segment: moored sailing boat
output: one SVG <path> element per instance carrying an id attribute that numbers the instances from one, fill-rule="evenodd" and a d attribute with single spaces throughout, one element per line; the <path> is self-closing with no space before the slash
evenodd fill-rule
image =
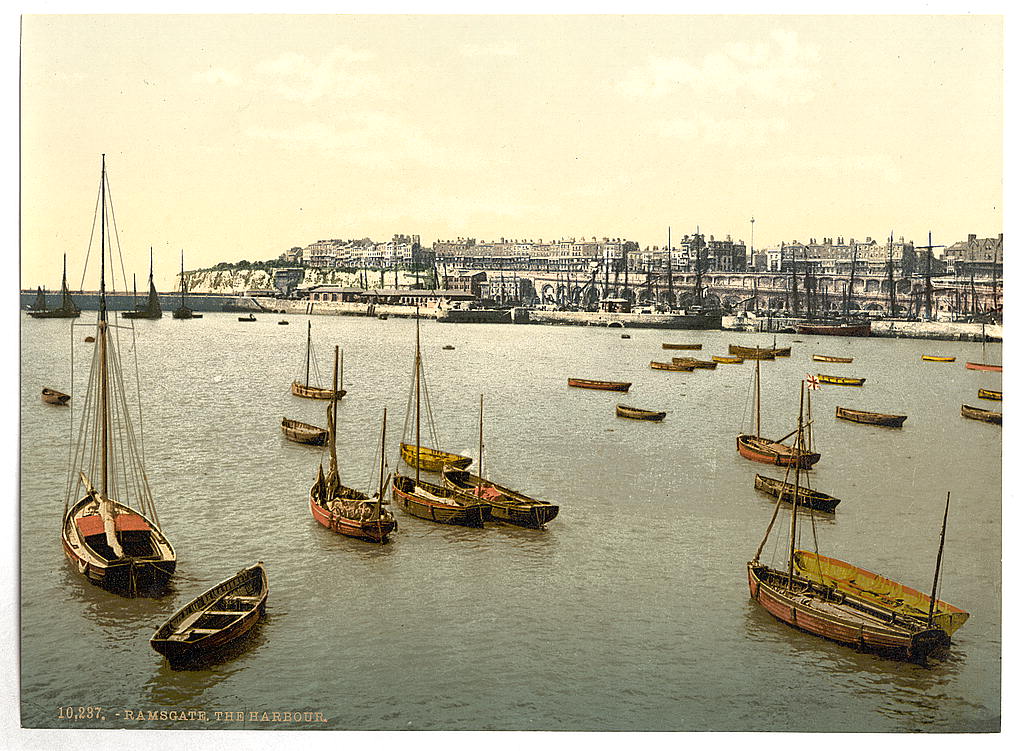
<path id="1" fill-rule="evenodd" d="M 536 499 L 519 492 L 497 484 L 483 477 L 483 395 L 480 397 L 480 432 L 478 469 L 480 476 L 472 474 L 465 470 L 446 466 L 442 471 L 442 480 L 445 487 L 451 490 L 459 491 L 490 503 L 490 518 L 494 520 L 537 529 L 542 528 L 558 514 L 559 507 L 546 501 Z"/>
<path id="2" fill-rule="evenodd" d="M 106 196 L 105 156 L 101 171 L 100 223 L 101 265 L 99 308 L 93 363 L 84 406 L 85 413 L 72 459 L 61 534 L 65 554 L 81 573 L 93 582 L 129 595 L 163 588 L 175 570 L 176 560 L 173 548 L 161 530 L 143 464 L 142 453 L 130 420 L 120 362 L 107 318 L 105 274 Z"/>
<path id="3" fill-rule="evenodd" d="M 184 272 L 183 255 L 183 250 L 181 256 L 181 303 L 179 307 L 173 311 L 172 315 L 174 319 L 183 320 L 202 318 L 202 314 L 197 314 L 185 305 L 186 293 L 186 280 Z"/>
<path id="4" fill-rule="evenodd" d="M 145 306 L 138 307 L 133 311 L 126 311 L 120 314 L 122 318 L 131 319 L 141 319 L 154 320 L 162 318 L 162 311 L 153 278 L 153 253 L 151 247 L 150 256 L 149 292 Z"/>
<path id="5" fill-rule="evenodd" d="M 347 392 L 342 388 L 338 389 L 326 388 L 319 385 L 319 372 L 312 346 L 311 335 L 311 321 L 307 321 L 307 344 L 305 360 L 304 375 L 301 379 L 297 378 L 291 383 L 291 391 L 294 395 L 305 398 L 320 399 L 333 399 L 335 395 L 339 398 L 344 396 Z M 311 383 L 311 366 L 313 379 Z M 238 318 L 240 321 L 249 319 Z M 255 320 L 254 315 L 250 320 Z"/>
<path id="6" fill-rule="evenodd" d="M 61 290 L 61 305 L 57 308 L 50 310 L 46 309 L 46 300 L 41 288 L 38 291 L 36 302 L 29 314 L 32 318 L 76 318 L 80 316 L 80 310 L 71 297 L 67 286 L 66 275 L 66 256 L 65 254 Z"/>
<path id="7" fill-rule="evenodd" d="M 336 446 L 337 432 L 337 398 L 335 395 L 327 411 L 327 444 L 329 448 L 329 469 L 325 477 L 320 463 L 317 477 L 309 492 L 309 503 L 312 516 L 320 524 L 342 535 L 383 543 L 398 526 L 391 511 L 384 508 L 386 479 L 384 475 L 384 430 L 386 426 L 386 409 L 382 431 L 380 480 L 377 495 L 372 498 L 365 493 L 340 483 Z M 339 394 L 338 383 L 339 359 L 338 347 L 335 347 L 334 373 L 332 384 L 334 393 Z"/>
<path id="8" fill-rule="evenodd" d="M 424 455 L 421 438 L 421 409 L 422 395 L 426 393 L 419 340 L 419 317 L 417 308 L 416 326 L 416 348 L 413 385 L 413 397 L 415 416 L 415 444 L 402 443 L 403 459 L 409 452 L 412 460 L 409 464 L 415 468 L 415 477 L 409 477 L 396 472 L 392 481 L 392 492 L 394 501 L 403 511 L 417 517 L 440 523 L 477 527 L 483 527 L 485 521 L 490 518 L 491 510 L 490 504 L 480 499 L 422 479 L 420 473 L 424 466 Z M 467 457 L 461 457 L 468 460 L 463 467 L 473 461 Z M 406 446 L 410 446 L 411 452 L 407 451 Z M 430 425 L 433 434 L 433 420 Z"/>
<path id="9" fill-rule="evenodd" d="M 812 451 L 785 445 L 782 442 L 788 435 L 776 442 L 761 436 L 760 381 L 760 362 L 762 358 L 754 357 L 755 366 L 754 375 L 754 395 L 755 434 L 740 434 L 736 439 L 737 452 L 743 457 L 754 461 L 781 466 L 792 466 L 799 463 L 802 468 L 808 469 L 820 460 L 820 454 Z"/>
<path id="10" fill-rule="evenodd" d="M 946 514 L 944 514 L 934 580 L 927 611 L 905 607 L 905 598 L 890 598 L 891 587 L 884 593 L 873 592 L 864 585 L 872 574 L 842 562 L 814 555 L 813 565 L 798 567 L 797 560 L 809 561 L 806 555 L 801 560 L 796 549 L 797 505 L 793 504 L 789 534 L 788 561 L 786 570 L 774 568 L 759 560 L 778 515 L 782 500 L 781 493 L 768 528 L 752 560 L 747 565 L 747 577 L 751 597 L 775 618 L 805 632 L 851 646 L 875 651 L 901 659 L 921 662 L 949 645 L 952 623 L 939 623 L 945 613 L 960 610 L 939 601 L 936 597 L 946 526 Z M 823 561 L 842 565 L 830 570 L 833 574 L 840 569 L 860 574 L 842 584 L 827 581 L 822 568 Z M 801 390 L 801 407 L 794 447 L 800 449 L 804 444 L 803 384 Z M 903 593 L 913 593 L 915 606 L 926 596 L 900 584 Z M 800 467 L 796 466 L 796 488 L 800 488 Z M 811 573 L 816 567 L 820 573 L 817 577 Z"/>

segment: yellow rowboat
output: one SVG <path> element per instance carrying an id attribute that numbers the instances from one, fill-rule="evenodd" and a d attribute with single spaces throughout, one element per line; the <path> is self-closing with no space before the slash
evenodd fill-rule
<path id="1" fill-rule="evenodd" d="M 744 358 L 739 356 L 722 356 L 716 355 L 711 358 L 713 362 L 724 364 L 741 364 L 744 362 Z"/>
<path id="2" fill-rule="evenodd" d="M 978 398 L 983 399 L 999 401 L 1002 401 L 1002 392 L 993 390 L 983 389 L 984 388 L 978 390 Z"/>
<path id="3" fill-rule="evenodd" d="M 932 362 L 955 362 L 956 357 L 946 356 L 922 355 L 922 360 Z"/>
<path id="4" fill-rule="evenodd" d="M 472 463 L 472 458 L 426 447 L 419 446 L 419 469 L 426 471 L 439 472 L 445 465 L 463 470 Z M 412 467 L 417 467 L 417 449 L 415 445 L 402 442 L 400 446 L 401 455 L 403 460 Z"/>
<path id="5" fill-rule="evenodd" d="M 820 383 L 825 384 L 849 386 L 862 386 L 866 379 L 864 378 L 854 378 L 840 377 L 821 374 L 818 374 L 817 377 Z"/>
<path id="6" fill-rule="evenodd" d="M 695 368 L 700 369 L 714 369 L 717 367 L 717 363 L 713 361 L 705 361 L 692 358 L 682 357 L 673 357 L 672 360 L 673 364 L 691 365 Z"/>
<path id="7" fill-rule="evenodd" d="M 806 551 L 798 550 L 794 552 L 794 571 L 806 579 L 831 587 L 848 596 L 901 615 L 927 622 L 930 605 L 930 596 L 900 583 L 840 560 L 830 558 Z M 969 616 L 967 612 L 940 600 L 935 600 L 933 624 L 950 636 L 965 623 Z"/>
<path id="8" fill-rule="evenodd" d="M 812 359 L 813 361 L 835 363 L 853 363 L 853 358 L 842 357 L 813 354 Z"/>

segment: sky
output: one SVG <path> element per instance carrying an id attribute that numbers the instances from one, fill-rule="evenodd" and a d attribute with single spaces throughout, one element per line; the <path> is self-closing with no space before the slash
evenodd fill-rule
<path id="1" fill-rule="evenodd" d="M 651 246 L 696 230 L 762 247 L 793 240 L 902 236 L 916 243 L 952 244 L 972 233 L 989 238 L 1003 231 L 1003 20 L 998 16 L 542 16 L 523 16 L 25 15 L 21 31 L 21 287 L 59 286 L 62 254 L 67 253 L 70 285 L 81 286 L 99 181 L 100 155 L 105 154 L 125 273 L 144 283 L 152 246 L 158 288 L 172 289 L 182 250 L 189 270 L 227 261 L 268 259 L 321 239 L 419 234 L 424 243 L 453 238 L 549 240 L 572 237 L 621 237 Z M 93 251 L 84 287 L 95 290 L 98 274 Z"/>

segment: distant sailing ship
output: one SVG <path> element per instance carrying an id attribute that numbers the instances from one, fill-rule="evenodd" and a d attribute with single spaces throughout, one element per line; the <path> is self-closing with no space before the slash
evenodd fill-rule
<path id="1" fill-rule="evenodd" d="M 151 247 L 150 252 L 149 293 L 145 306 L 136 306 L 135 310 L 122 312 L 121 317 L 127 319 L 141 319 L 154 320 L 162 318 L 163 315 L 153 278 L 153 252 Z"/>
<path id="2" fill-rule="evenodd" d="M 105 244 L 107 207 L 105 157 L 101 168 L 100 225 L 100 258 L 101 276 L 94 362 L 85 399 L 85 413 L 73 452 L 61 533 L 62 543 L 66 556 L 87 579 L 112 590 L 132 596 L 143 591 L 162 589 L 173 574 L 177 563 L 173 547 L 161 530 L 145 470 L 139 439 L 131 422 L 115 338 L 111 336 L 106 300 L 105 269 Z"/>
<path id="3" fill-rule="evenodd" d="M 181 272 L 180 276 L 181 286 L 181 303 L 179 307 L 173 311 L 172 315 L 174 319 L 183 320 L 196 319 L 203 318 L 202 314 L 196 313 L 186 306 L 185 302 L 186 298 L 186 279 L 184 271 L 183 250 L 181 256 Z"/>
<path id="4" fill-rule="evenodd" d="M 34 318 L 78 318 L 81 312 L 71 297 L 67 286 L 66 275 L 66 254 L 64 260 L 64 270 L 62 275 L 61 296 L 61 305 L 54 309 L 47 309 L 45 295 L 41 287 L 38 289 L 36 300 L 29 315 Z"/>

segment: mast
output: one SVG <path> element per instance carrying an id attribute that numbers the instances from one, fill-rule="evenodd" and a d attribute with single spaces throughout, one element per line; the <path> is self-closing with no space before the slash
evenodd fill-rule
<path id="1" fill-rule="evenodd" d="M 936 564 L 930 600 L 928 619 L 928 625 L 932 627 L 936 599 L 938 582 L 940 571 L 946 529 L 950 495 L 948 490 L 940 536 L 940 541 L 936 560 Z"/>
<path id="2" fill-rule="evenodd" d="M 799 502 L 801 460 L 804 452 L 803 426 L 804 385 L 801 380 L 800 408 L 796 441 L 797 451 L 795 466 L 795 485 L 792 509 L 790 532 L 788 567 L 788 581 L 787 588 L 791 590 L 793 581 L 794 568 L 797 509 Z"/>
<path id="3" fill-rule="evenodd" d="M 760 349 L 758 346 L 758 357 L 755 358 L 755 413 L 756 437 L 760 437 L 761 431 L 761 424 L 760 371 Z"/>
<path id="4" fill-rule="evenodd" d="M 421 365 L 419 321 L 419 307 L 417 304 L 416 311 L 416 342 L 415 365 L 415 409 L 416 431 L 416 485 L 418 488 L 420 481 L 420 387 Z"/>
<path id="5" fill-rule="evenodd" d="M 381 435 L 380 464 L 379 485 L 377 499 L 376 517 L 379 522 L 384 495 L 384 489 L 385 483 L 384 479 L 385 461 L 385 444 L 387 417 L 387 409 L 385 405 L 383 417 Z"/>
<path id="6" fill-rule="evenodd" d="M 854 243 L 853 253 L 851 265 L 850 278 L 848 284 L 847 302 L 844 311 L 844 318 L 849 319 L 851 309 L 852 309 L 853 300 L 854 280 L 857 261 L 857 245 Z M 850 243 L 853 243 L 852 238 Z"/>
<path id="7" fill-rule="evenodd" d="M 890 318 L 895 318 L 896 314 L 896 302 L 893 259 L 893 234 L 891 231 L 889 240 L 887 270 L 887 274 L 889 285 L 889 312 Z"/>
<path id="8" fill-rule="evenodd" d="M 796 263 L 795 246 L 791 252 L 791 301 L 792 309 L 791 314 L 794 318 L 799 316 L 799 302 L 797 280 Z"/>
<path id="9" fill-rule="evenodd" d="M 311 321 L 307 321 L 307 351 L 305 373 L 305 385 L 307 389 L 309 386 L 310 358 L 311 354 Z"/>
<path id="10" fill-rule="evenodd" d="M 133 309 L 138 311 L 137 294 L 136 281 L 136 277 L 133 272 Z"/>
<path id="11" fill-rule="evenodd" d="M 184 309 L 185 303 L 185 280 L 184 276 L 183 253 L 183 248 L 181 251 L 181 305 Z"/>
<path id="12" fill-rule="evenodd" d="M 105 191 L 105 153 L 101 157 L 101 200 L 100 204 L 101 216 L 101 270 L 98 333 L 99 372 L 100 384 L 99 413 L 101 428 L 101 480 L 100 489 L 103 497 L 107 498 L 108 484 L 108 459 L 110 439 L 108 421 L 109 403 L 107 361 L 107 311 L 105 293 L 105 209 L 106 204 Z"/>
<path id="13" fill-rule="evenodd" d="M 66 280 L 66 254 L 63 254 L 63 261 L 62 286 L 62 308 L 69 309 L 75 307 L 71 304 L 70 296 Z M 993 281 L 994 279 L 994 265 L 993 267 Z M 993 290 L 994 288 L 994 280 L 993 282 Z"/>
<path id="14" fill-rule="evenodd" d="M 333 387 L 331 405 L 331 422 L 329 434 L 330 468 L 336 481 L 340 482 L 337 463 L 336 446 L 337 422 L 337 394 L 339 351 L 338 345 L 335 345 L 334 352 L 334 362 L 332 383 Z"/>
<path id="15" fill-rule="evenodd" d="M 929 231 L 928 238 L 928 242 L 926 260 L 926 317 L 928 321 L 932 320 L 932 292 L 931 271 L 932 249 L 932 235 Z"/>
<path id="16" fill-rule="evenodd" d="M 672 268 L 672 258 L 671 253 L 672 249 L 671 244 L 671 228 L 669 225 L 668 230 L 667 257 L 668 265 L 668 277 L 667 281 L 669 301 L 669 309 L 670 313 L 674 306 L 673 293 Z"/>
<path id="17" fill-rule="evenodd" d="M 483 396 L 481 393 L 480 398 L 480 407 L 479 430 L 479 459 L 478 470 L 480 475 L 482 481 L 484 476 L 483 463 L 483 450 L 484 446 L 483 439 Z"/>

